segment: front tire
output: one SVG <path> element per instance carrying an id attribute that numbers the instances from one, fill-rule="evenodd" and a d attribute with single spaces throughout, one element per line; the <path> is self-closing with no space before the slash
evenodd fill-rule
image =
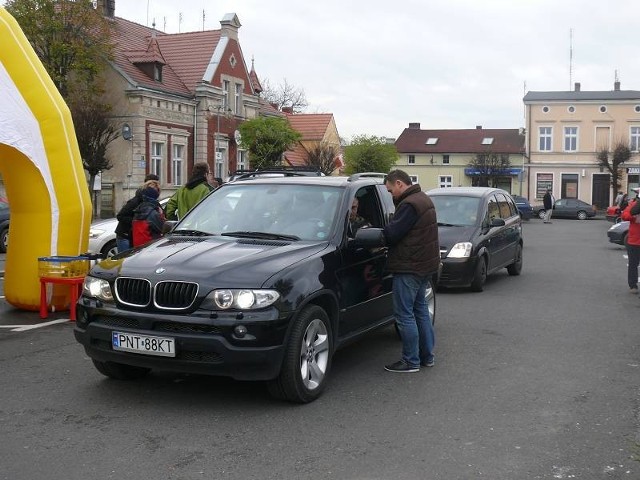
<path id="1" fill-rule="evenodd" d="M 269 392 L 275 397 L 298 403 L 308 403 L 318 398 L 324 389 L 331 364 L 333 349 L 333 340 L 328 316 L 322 308 L 311 305 L 304 308 L 296 320 L 294 325 L 286 348 L 281 371 L 278 377 L 268 383 Z"/>
<path id="2" fill-rule="evenodd" d="M 580 220 L 586 220 L 588 217 L 586 212 L 584 211 L 578 211 L 577 214 L 577 218 Z"/>
<path id="3" fill-rule="evenodd" d="M 121 380 L 133 380 L 141 378 L 145 376 L 150 372 L 150 368 L 139 367 L 111 362 L 104 362 L 96 360 L 92 360 L 96 369 L 102 374 L 110 378 Z"/>
<path id="4" fill-rule="evenodd" d="M 522 268 L 523 257 L 522 254 L 522 247 L 519 243 L 516 248 L 516 253 L 514 258 L 514 262 L 510 265 L 507 266 L 507 270 L 509 275 L 514 276 L 520 275 Z"/>
<path id="5" fill-rule="evenodd" d="M 115 240 L 113 240 L 108 242 L 108 243 L 104 245 L 101 251 L 102 257 L 104 259 L 109 258 L 113 256 L 118 253 L 117 249 L 117 245 Z"/>
<path id="6" fill-rule="evenodd" d="M 473 280 L 470 286 L 471 291 L 478 292 L 482 292 L 486 281 L 487 273 L 487 265 L 486 258 L 483 256 L 478 258 Z"/>

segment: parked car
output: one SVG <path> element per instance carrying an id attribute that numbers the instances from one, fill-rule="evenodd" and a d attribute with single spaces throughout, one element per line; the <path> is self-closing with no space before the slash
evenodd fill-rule
<path id="1" fill-rule="evenodd" d="M 614 224 L 608 229 L 607 234 L 609 242 L 625 246 L 627 238 L 629 227 L 629 221 L 621 221 Z"/>
<path id="2" fill-rule="evenodd" d="M 511 196 L 503 190 L 483 187 L 455 187 L 434 189 L 428 192 L 435 206 L 438 220 L 440 250 L 443 267 L 438 282 L 438 286 L 470 287 L 471 291 L 483 291 L 487 275 L 506 267 L 509 275 L 520 275 L 523 264 L 523 240 L 521 220 L 518 210 Z"/>
<path id="3" fill-rule="evenodd" d="M 375 228 L 382 228 L 394 213 L 394 204 L 381 179 L 358 174 L 349 177 L 313 176 L 254 177 L 247 181 L 234 181 L 220 186 L 185 215 L 163 238 L 119 254 L 94 266 L 84 281 L 74 333 L 99 372 L 115 379 L 134 379 L 146 375 L 151 369 L 228 376 L 238 379 L 266 381 L 273 396 L 296 402 L 311 402 L 319 396 L 327 384 L 334 351 L 375 329 L 393 324 L 392 278 L 385 270 L 387 248 L 370 248 L 351 236 L 349 213 L 355 196 L 359 199 L 359 214 Z M 425 294 L 433 320 L 435 316 L 436 299 L 433 287 Z"/>
<path id="4" fill-rule="evenodd" d="M 118 222 L 117 218 L 110 218 L 108 219 L 97 220 L 92 223 L 90 228 L 88 250 L 92 253 L 99 253 L 105 258 L 111 257 L 117 253 L 116 242 L 116 236 L 115 232 Z M 170 197 L 159 200 L 159 202 L 163 210 Z"/>
<path id="5" fill-rule="evenodd" d="M 0 203 L 0 253 L 7 253 L 9 229 L 10 211 L 8 202 L 2 200 Z"/>
<path id="6" fill-rule="evenodd" d="M 596 216 L 596 207 L 578 199 L 568 198 L 564 198 L 556 201 L 553 208 L 552 218 L 576 218 L 582 220 Z M 543 219 L 545 214 L 544 206 L 539 205 L 534 207 L 534 211 L 538 218 Z"/>
<path id="7" fill-rule="evenodd" d="M 531 219 L 533 216 L 533 208 L 527 199 L 521 196 L 515 195 L 511 195 L 518 209 L 520 215 L 522 219 L 527 220 Z"/>

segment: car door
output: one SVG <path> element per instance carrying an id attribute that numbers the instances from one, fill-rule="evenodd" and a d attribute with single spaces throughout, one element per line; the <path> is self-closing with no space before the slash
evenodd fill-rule
<path id="1" fill-rule="evenodd" d="M 369 248 L 355 245 L 348 236 L 349 232 L 348 223 L 348 215 L 345 219 L 344 236 L 341 249 L 342 265 L 336 272 L 339 291 L 340 322 L 338 334 L 341 338 L 372 326 L 372 320 L 393 316 L 393 309 L 391 293 L 392 284 L 390 275 L 385 272 L 388 248 L 384 247 Z M 375 186 L 371 185 L 358 190 L 355 195 L 349 195 L 347 205 L 351 206 L 356 195 L 359 199 L 359 214 L 373 227 L 382 228 L 385 222 L 381 200 Z"/>
<path id="2" fill-rule="evenodd" d="M 486 234 L 485 247 L 489 254 L 488 268 L 490 272 L 504 263 L 506 254 L 504 250 L 506 246 L 505 226 L 490 226 L 493 219 L 501 219 L 500 208 L 498 201 L 494 193 L 486 197 L 487 213 L 483 226 L 483 230 L 486 230 Z"/>
<path id="3" fill-rule="evenodd" d="M 507 265 L 512 264 L 516 254 L 516 250 L 521 234 L 521 221 L 517 207 L 509 195 L 504 194 L 497 192 L 496 196 L 500 210 L 501 218 L 506 222 L 503 230 L 504 240 L 504 247 L 501 253 L 501 257 L 502 265 Z"/>
<path id="4" fill-rule="evenodd" d="M 560 199 L 555 202 L 552 215 L 558 218 L 564 218 L 569 217 L 574 215 L 571 212 L 571 208 L 569 204 L 569 199 Z"/>

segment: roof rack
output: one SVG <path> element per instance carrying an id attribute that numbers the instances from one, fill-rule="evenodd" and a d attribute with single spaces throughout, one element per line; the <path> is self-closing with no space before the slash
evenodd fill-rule
<path id="1" fill-rule="evenodd" d="M 384 182 L 385 177 L 386 179 L 387 174 L 378 172 L 360 172 L 362 173 L 357 173 L 353 174 L 348 177 L 347 181 L 351 182 L 363 178 L 378 178 L 382 180 Z"/>
<path id="2" fill-rule="evenodd" d="M 301 176 L 323 176 L 322 172 L 317 168 L 308 166 L 276 166 L 278 167 L 262 168 L 251 170 L 237 170 L 230 176 L 228 181 L 233 181 L 266 176 L 282 176 L 286 177 Z"/>

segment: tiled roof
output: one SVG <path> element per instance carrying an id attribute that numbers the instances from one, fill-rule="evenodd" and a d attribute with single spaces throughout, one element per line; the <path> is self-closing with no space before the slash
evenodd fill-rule
<path id="1" fill-rule="evenodd" d="M 523 102 L 550 101 L 578 101 L 601 100 L 640 100 L 640 91 L 628 90 L 613 90 L 609 91 L 529 91 L 523 98 Z"/>
<path id="2" fill-rule="evenodd" d="M 326 133 L 329 125 L 333 117 L 333 114 L 287 114 L 286 116 L 292 128 L 297 131 L 302 135 L 302 140 L 322 140 Z"/>
<path id="3" fill-rule="evenodd" d="M 481 153 L 489 151 L 495 153 L 516 154 L 524 152 L 524 135 L 520 134 L 519 129 L 471 129 L 449 130 L 424 130 L 417 128 L 406 128 L 395 142 L 396 147 L 399 153 Z M 491 145 L 482 143 L 485 138 L 493 138 Z M 425 144 L 429 138 L 438 140 L 433 144 Z"/>
<path id="4" fill-rule="evenodd" d="M 166 34 L 124 19 L 116 17 L 114 23 L 114 35 L 113 39 L 116 45 L 113 62 L 135 85 L 147 87 L 181 95 L 191 95 L 202 78 L 220 38 L 220 30 L 174 34 Z M 162 82 L 155 81 L 140 70 L 134 63 L 162 61 L 165 63 L 162 73 Z"/>
<path id="5" fill-rule="evenodd" d="M 284 154 L 285 159 L 288 164 L 292 166 L 305 166 L 308 159 L 308 153 L 305 149 L 301 144 L 297 144 L 293 150 L 286 151 Z"/>

